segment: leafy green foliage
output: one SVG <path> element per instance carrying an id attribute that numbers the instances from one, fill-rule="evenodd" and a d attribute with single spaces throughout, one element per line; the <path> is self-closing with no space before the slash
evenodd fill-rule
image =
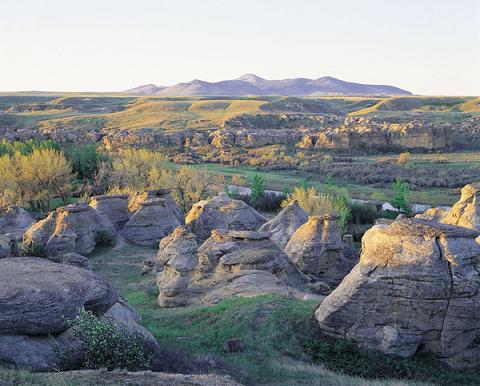
<path id="1" fill-rule="evenodd" d="M 110 370 L 117 368 L 132 370 L 141 370 L 148 369 L 150 365 L 150 361 L 142 341 L 137 335 L 130 333 L 121 327 L 117 326 L 113 321 L 107 318 L 99 319 L 90 311 L 80 308 L 77 313 L 76 317 L 69 322 L 73 330 L 74 336 L 80 340 L 82 352 L 84 352 L 83 365 L 86 368 L 93 369 L 106 368 Z"/>
<path id="2" fill-rule="evenodd" d="M 66 151 L 66 155 L 67 159 L 72 163 L 73 170 L 80 178 L 85 179 L 92 179 L 97 171 L 101 161 L 108 161 L 107 157 L 98 152 L 96 144 L 85 144 L 83 145 L 76 145 L 70 148 Z"/>
<path id="3" fill-rule="evenodd" d="M 407 214 L 411 214 L 410 195 L 410 188 L 408 183 L 404 182 L 401 178 L 397 177 L 395 181 L 392 186 L 393 187 L 394 195 L 391 205 L 401 211 L 405 212 Z"/>
<path id="4" fill-rule="evenodd" d="M 251 201 L 254 203 L 259 199 L 264 196 L 265 192 L 265 179 L 261 176 L 257 174 L 253 176 L 253 180 L 251 188 Z"/>
<path id="5" fill-rule="evenodd" d="M 4 155 L 8 155 L 12 156 L 16 153 L 20 153 L 22 155 L 29 155 L 35 150 L 40 150 L 49 149 L 60 150 L 59 145 L 55 142 L 51 140 L 47 140 L 29 139 L 31 140 L 9 142 L 4 140 L 0 142 L 0 156 Z"/>

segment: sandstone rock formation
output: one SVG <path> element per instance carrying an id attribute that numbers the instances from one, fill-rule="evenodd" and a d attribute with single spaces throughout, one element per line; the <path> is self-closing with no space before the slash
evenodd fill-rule
<path id="1" fill-rule="evenodd" d="M 11 242 L 9 238 L 3 235 L 0 235 L 0 259 L 4 258 L 9 257 L 12 255 L 11 244 Z"/>
<path id="2" fill-rule="evenodd" d="M 362 241 L 363 246 L 360 261 L 343 281 L 322 303 L 316 312 L 316 317 L 323 331 L 334 336 L 347 338 L 366 348 L 404 357 L 412 356 L 417 353 L 428 353 L 459 368 L 478 367 L 478 358 L 480 354 L 480 281 L 478 270 L 480 259 L 480 246 L 476 243 L 477 231 L 420 219 L 401 219 L 387 225 L 375 225 L 365 235 Z"/>
<path id="3" fill-rule="evenodd" d="M 441 223 L 461 226 L 473 229 L 480 230 L 480 203 L 479 199 L 480 193 L 480 184 L 469 184 L 462 188 L 460 200 L 455 204 L 441 221 Z"/>
<path id="4" fill-rule="evenodd" d="M 182 225 L 184 222 L 184 215 L 182 211 L 178 206 L 172 197 L 170 189 L 158 189 L 156 190 L 148 190 L 135 194 L 130 200 L 128 207 L 129 211 L 133 213 L 140 209 L 142 203 L 152 201 L 159 198 L 164 199 L 168 208 L 172 211 Z"/>
<path id="5" fill-rule="evenodd" d="M 266 218 L 243 201 L 231 199 L 226 193 L 222 192 L 215 197 L 209 200 L 203 200 L 193 205 L 186 217 L 185 221 L 188 226 L 200 241 L 206 240 L 210 235 L 212 230 L 217 229 L 242 230 L 257 230 L 260 226 L 266 222 Z"/>
<path id="6" fill-rule="evenodd" d="M 159 270 L 163 271 L 158 275 L 157 283 L 160 293 L 158 300 L 159 304 L 163 306 L 178 306 L 188 304 L 192 295 L 187 289 L 190 282 L 193 278 L 195 268 L 198 263 L 196 253 L 198 245 L 193 234 L 189 232 L 183 225 L 174 230 L 174 232 L 161 240 L 158 251 L 156 264 L 162 266 Z"/>
<path id="7" fill-rule="evenodd" d="M 22 208 L 16 205 L 11 205 L 7 210 L 4 216 L 0 218 L 0 234 L 13 234 L 17 240 L 21 240 L 24 232 L 35 222 L 31 214 Z"/>
<path id="8" fill-rule="evenodd" d="M 92 265 L 90 261 L 86 257 L 76 253 L 71 252 L 66 254 L 62 256 L 61 261 L 64 264 L 74 265 L 75 266 L 87 269 L 92 269 Z"/>
<path id="9" fill-rule="evenodd" d="M 34 257 L 0 259 L 0 362 L 40 371 L 52 370 L 61 367 L 66 369 L 77 368 L 81 364 L 82 354 L 79 350 L 78 342 L 66 322 L 75 316 L 78 307 L 83 307 L 101 318 L 107 317 L 126 330 L 141 337 L 148 352 L 156 353 L 158 345 L 152 335 L 138 324 L 138 315 L 117 294 L 109 284 L 89 270 L 71 265 L 54 263 L 46 259 Z M 64 354 L 68 354 L 68 358 L 63 358 Z"/>
<path id="10" fill-rule="evenodd" d="M 290 239 L 297 229 L 308 221 L 308 215 L 298 204 L 296 201 L 285 208 L 275 217 L 260 227 L 259 231 L 272 233 L 271 239 L 281 248 L 284 249 Z"/>
<path id="11" fill-rule="evenodd" d="M 128 208 L 128 202 L 129 196 L 125 194 L 121 194 L 119 195 L 102 195 L 93 197 L 90 206 L 110 220 L 117 230 L 120 229 L 128 222 L 130 215 Z"/>
<path id="12" fill-rule="evenodd" d="M 49 214 L 47 218 L 38 222 L 30 227 L 24 234 L 24 244 L 33 249 L 45 249 L 48 257 L 54 259 L 58 259 L 65 254 L 71 252 L 75 252 L 85 256 L 91 253 L 97 244 L 99 238 L 106 237 L 114 237 L 114 230 L 113 226 L 108 219 L 89 206 L 85 203 L 79 203 L 61 207 Z"/>
<path id="13" fill-rule="evenodd" d="M 210 238 L 195 252 L 196 246 L 194 235 L 183 228 L 177 228 L 173 234 L 162 240 L 159 258 L 165 265 L 165 269 L 157 276 L 157 283 L 160 293 L 158 301 L 161 306 L 170 306 L 200 303 L 211 304 L 231 296 L 254 296 L 262 294 L 278 293 L 302 298 L 307 289 L 308 279 L 288 259 L 281 249 L 272 242 L 268 232 L 221 230 L 212 230 Z"/>
<path id="14" fill-rule="evenodd" d="M 337 221 L 338 217 L 331 215 L 324 216 L 313 216 L 309 217 L 308 222 L 299 227 L 290 239 L 285 248 L 287 254 L 298 267 L 301 271 L 313 279 L 313 281 L 323 281 L 332 286 L 338 285 L 350 270 L 355 262 L 345 257 L 343 252 L 345 247 L 342 241 L 338 227 Z"/>
<path id="15" fill-rule="evenodd" d="M 415 218 L 430 220 L 440 222 L 444 219 L 448 212 L 440 208 L 434 207 L 435 208 L 430 208 L 428 209 L 424 212 L 420 214 L 415 215 Z"/>
<path id="16" fill-rule="evenodd" d="M 144 245 L 157 245 L 161 239 L 171 233 L 175 228 L 183 223 L 183 218 L 179 219 L 177 211 L 178 207 L 172 202 L 165 198 L 149 198 L 135 204 L 136 210 L 122 229 L 122 235 L 128 240 L 137 244 Z"/>

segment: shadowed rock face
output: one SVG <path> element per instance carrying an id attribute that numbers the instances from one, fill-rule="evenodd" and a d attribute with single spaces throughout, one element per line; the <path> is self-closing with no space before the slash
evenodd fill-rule
<path id="1" fill-rule="evenodd" d="M 64 331 L 66 327 L 64 318 L 70 318 L 74 316 L 77 308 L 83 306 L 96 314 L 101 314 L 107 311 L 117 300 L 117 295 L 114 289 L 106 282 L 91 271 L 70 265 L 54 263 L 46 259 L 38 258 L 25 258 L 8 258 L 0 260 L 0 334 L 54 334 Z"/>
<path id="2" fill-rule="evenodd" d="M 480 184 L 469 184 L 462 188 L 460 200 L 455 204 L 441 221 L 441 223 L 461 226 L 473 229 L 480 230 L 480 203 L 478 196 L 480 193 Z"/>
<path id="3" fill-rule="evenodd" d="M 376 225 L 363 236 L 360 261 L 343 281 L 322 303 L 315 313 L 322 330 L 327 333 L 352 340 L 366 348 L 404 357 L 413 356 L 416 352 L 429 353 L 459 368 L 478 367 L 480 327 L 480 280 L 478 272 L 480 260 L 480 247 L 475 240 L 479 233 L 469 229 L 419 219 L 401 219 L 387 225 Z"/>
<path id="4" fill-rule="evenodd" d="M 48 257 L 53 259 L 70 252 L 75 252 L 83 255 L 87 255 L 92 252 L 97 243 L 97 237 L 102 234 L 107 234 L 114 238 L 114 228 L 108 219 L 89 206 L 85 203 L 79 203 L 77 204 L 64 206 L 49 214 L 47 218 L 38 222 L 30 227 L 24 234 L 24 243 L 29 246 L 45 248 L 47 252 Z"/>
<path id="5" fill-rule="evenodd" d="M 297 229 L 308 221 L 308 214 L 300 207 L 296 201 L 285 208 L 275 217 L 260 227 L 259 231 L 271 233 L 271 240 L 275 242 L 279 247 L 283 249 Z"/>
<path id="6" fill-rule="evenodd" d="M 161 239 L 169 234 L 178 226 L 182 224 L 175 212 L 172 208 L 172 204 L 165 198 L 152 198 L 138 203 L 138 208 L 125 225 L 122 231 L 122 235 L 128 240 L 137 244 L 144 245 L 157 245 Z"/>
<path id="7" fill-rule="evenodd" d="M 4 217 L 0 218 L 0 234 L 13 234 L 15 238 L 21 240 L 24 232 L 35 222 L 31 214 L 26 211 L 22 208 L 15 205 L 11 205 L 7 210 Z"/>
<path id="8" fill-rule="evenodd" d="M 104 195 L 93 197 L 90 206 L 110 220 L 117 230 L 122 228 L 126 224 L 129 219 L 130 215 L 128 208 L 128 200 L 129 196 L 125 194 L 126 195 Z"/>
<path id="9" fill-rule="evenodd" d="M 253 296 L 274 293 L 303 297 L 304 293 L 299 290 L 306 290 L 308 279 L 291 263 L 281 249 L 270 240 L 270 234 L 266 232 L 213 230 L 210 238 L 197 250 L 194 235 L 180 226 L 173 234 L 162 240 L 157 261 L 164 263 L 164 269 L 157 277 L 157 283 L 160 293 L 158 301 L 161 306 L 174 306 L 198 303 L 211 304 L 231 296 Z"/>
<path id="10" fill-rule="evenodd" d="M 0 362 L 39 371 L 51 371 L 59 368 L 70 369 L 79 368 L 82 362 L 82 354 L 78 340 L 74 336 L 72 328 L 68 328 L 67 320 L 75 317 L 78 307 L 83 307 L 101 318 L 108 318 L 125 330 L 140 337 L 145 345 L 145 350 L 153 355 L 164 354 L 151 334 L 144 328 L 138 324 L 139 316 L 124 300 L 120 298 L 110 284 L 96 275 L 90 270 L 72 265 L 55 263 L 46 259 L 34 257 L 0 259 Z"/>
<path id="11" fill-rule="evenodd" d="M 315 281 L 321 280 L 332 286 L 337 286 L 350 270 L 355 262 L 345 257 L 343 252 L 345 247 L 341 239 L 336 216 L 326 215 L 328 216 L 313 216 L 309 217 L 308 222 L 299 227 L 290 239 L 285 248 L 285 251 L 302 272 L 310 277 Z"/>
<path id="12" fill-rule="evenodd" d="M 214 229 L 245 230 L 257 230 L 260 226 L 266 222 L 265 217 L 241 200 L 236 200 L 230 199 L 226 193 L 223 192 L 211 200 L 204 200 L 194 204 L 192 208 L 187 215 L 185 221 L 188 226 L 200 241 L 206 240 Z"/>

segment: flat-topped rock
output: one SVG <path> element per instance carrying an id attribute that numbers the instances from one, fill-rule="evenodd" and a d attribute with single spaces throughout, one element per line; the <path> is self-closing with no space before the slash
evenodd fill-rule
<path id="1" fill-rule="evenodd" d="M 368 349 L 377 350 L 387 354 L 408 357 L 420 353 L 428 353 L 458 368 L 478 367 L 477 359 L 480 354 L 480 292 L 480 279 L 476 268 L 480 260 L 480 246 L 475 239 L 479 233 L 473 230 L 420 219 L 401 219 L 387 225 L 377 225 L 367 231 L 362 240 L 362 253 L 359 262 L 340 284 L 322 303 L 316 312 L 316 317 L 323 331 L 332 335 L 349 339 Z"/>
<path id="2" fill-rule="evenodd" d="M 424 212 L 420 214 L 415 215 L 415 218 L 430 220 L 440 222 L 446 216 L 448 212 L 445 210 L 441 208 L 433 207 L 435 208 L 430 208 L 428 209 Z"/>
<path id="3" fill-rule="evenodd" d="M 186 217 L 185 222 L 196 236 L 198 240 L 203 241 L 210 237 L 211 231 L 215 229 L 242 230 L 257 230 L 260 226 L 266 222 L 266 218 L 243 201 L 231 199 L 226 193 L 222 192 L 211 200 L 203 200 L 193 205 Z"/>
<path id="4" fill-rule="evenodd" d="M 298 204 L 296 201 L 283 209 L 279 214 L 259 228 L 259 231 L 266 231 L 271 232 L 271 238 L 280 248 L 284 248 L 297 229 L 308 221 L 308 215 Z"/>

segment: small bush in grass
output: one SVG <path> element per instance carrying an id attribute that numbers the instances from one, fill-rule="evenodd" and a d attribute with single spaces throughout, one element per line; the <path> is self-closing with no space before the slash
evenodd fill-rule
<path id="1" fill-rule="evenodd" d="M 101 231 L 96 233 L 95 239 L 96 245 L 101 246 L 113 246 L 115 243 L 115 237 L 111 234 L 105 231 Z"/>
<path id="2" fill-rule="evenodd" d="M 137 336 L 116 325 L 112 320 L 107 318 L 99 319 L 90 311 L 80 308 L 75 318 L 68 323 L 73 329 L 74 336 L 79 339 L 81 345 L 81 349 L 84 354 L 83 365 L 86 368 L 93 369 L 106 368 L 110 370 L 117 368 L 126 369 L 134 371 L 149 369 L 150 365 L 150 359 L 147 355 L 143 341 Z"/>
<path id="3" fill-rule="evenodd" d="M 17 244 L 16 248 L 19 253 L 20 256 L 28 256 L 41 257 L 45 257 L 47 256 L 47 252 L 45 247 L 37 244 L 27 244 L 22 242 L 18 244 Z"/>

